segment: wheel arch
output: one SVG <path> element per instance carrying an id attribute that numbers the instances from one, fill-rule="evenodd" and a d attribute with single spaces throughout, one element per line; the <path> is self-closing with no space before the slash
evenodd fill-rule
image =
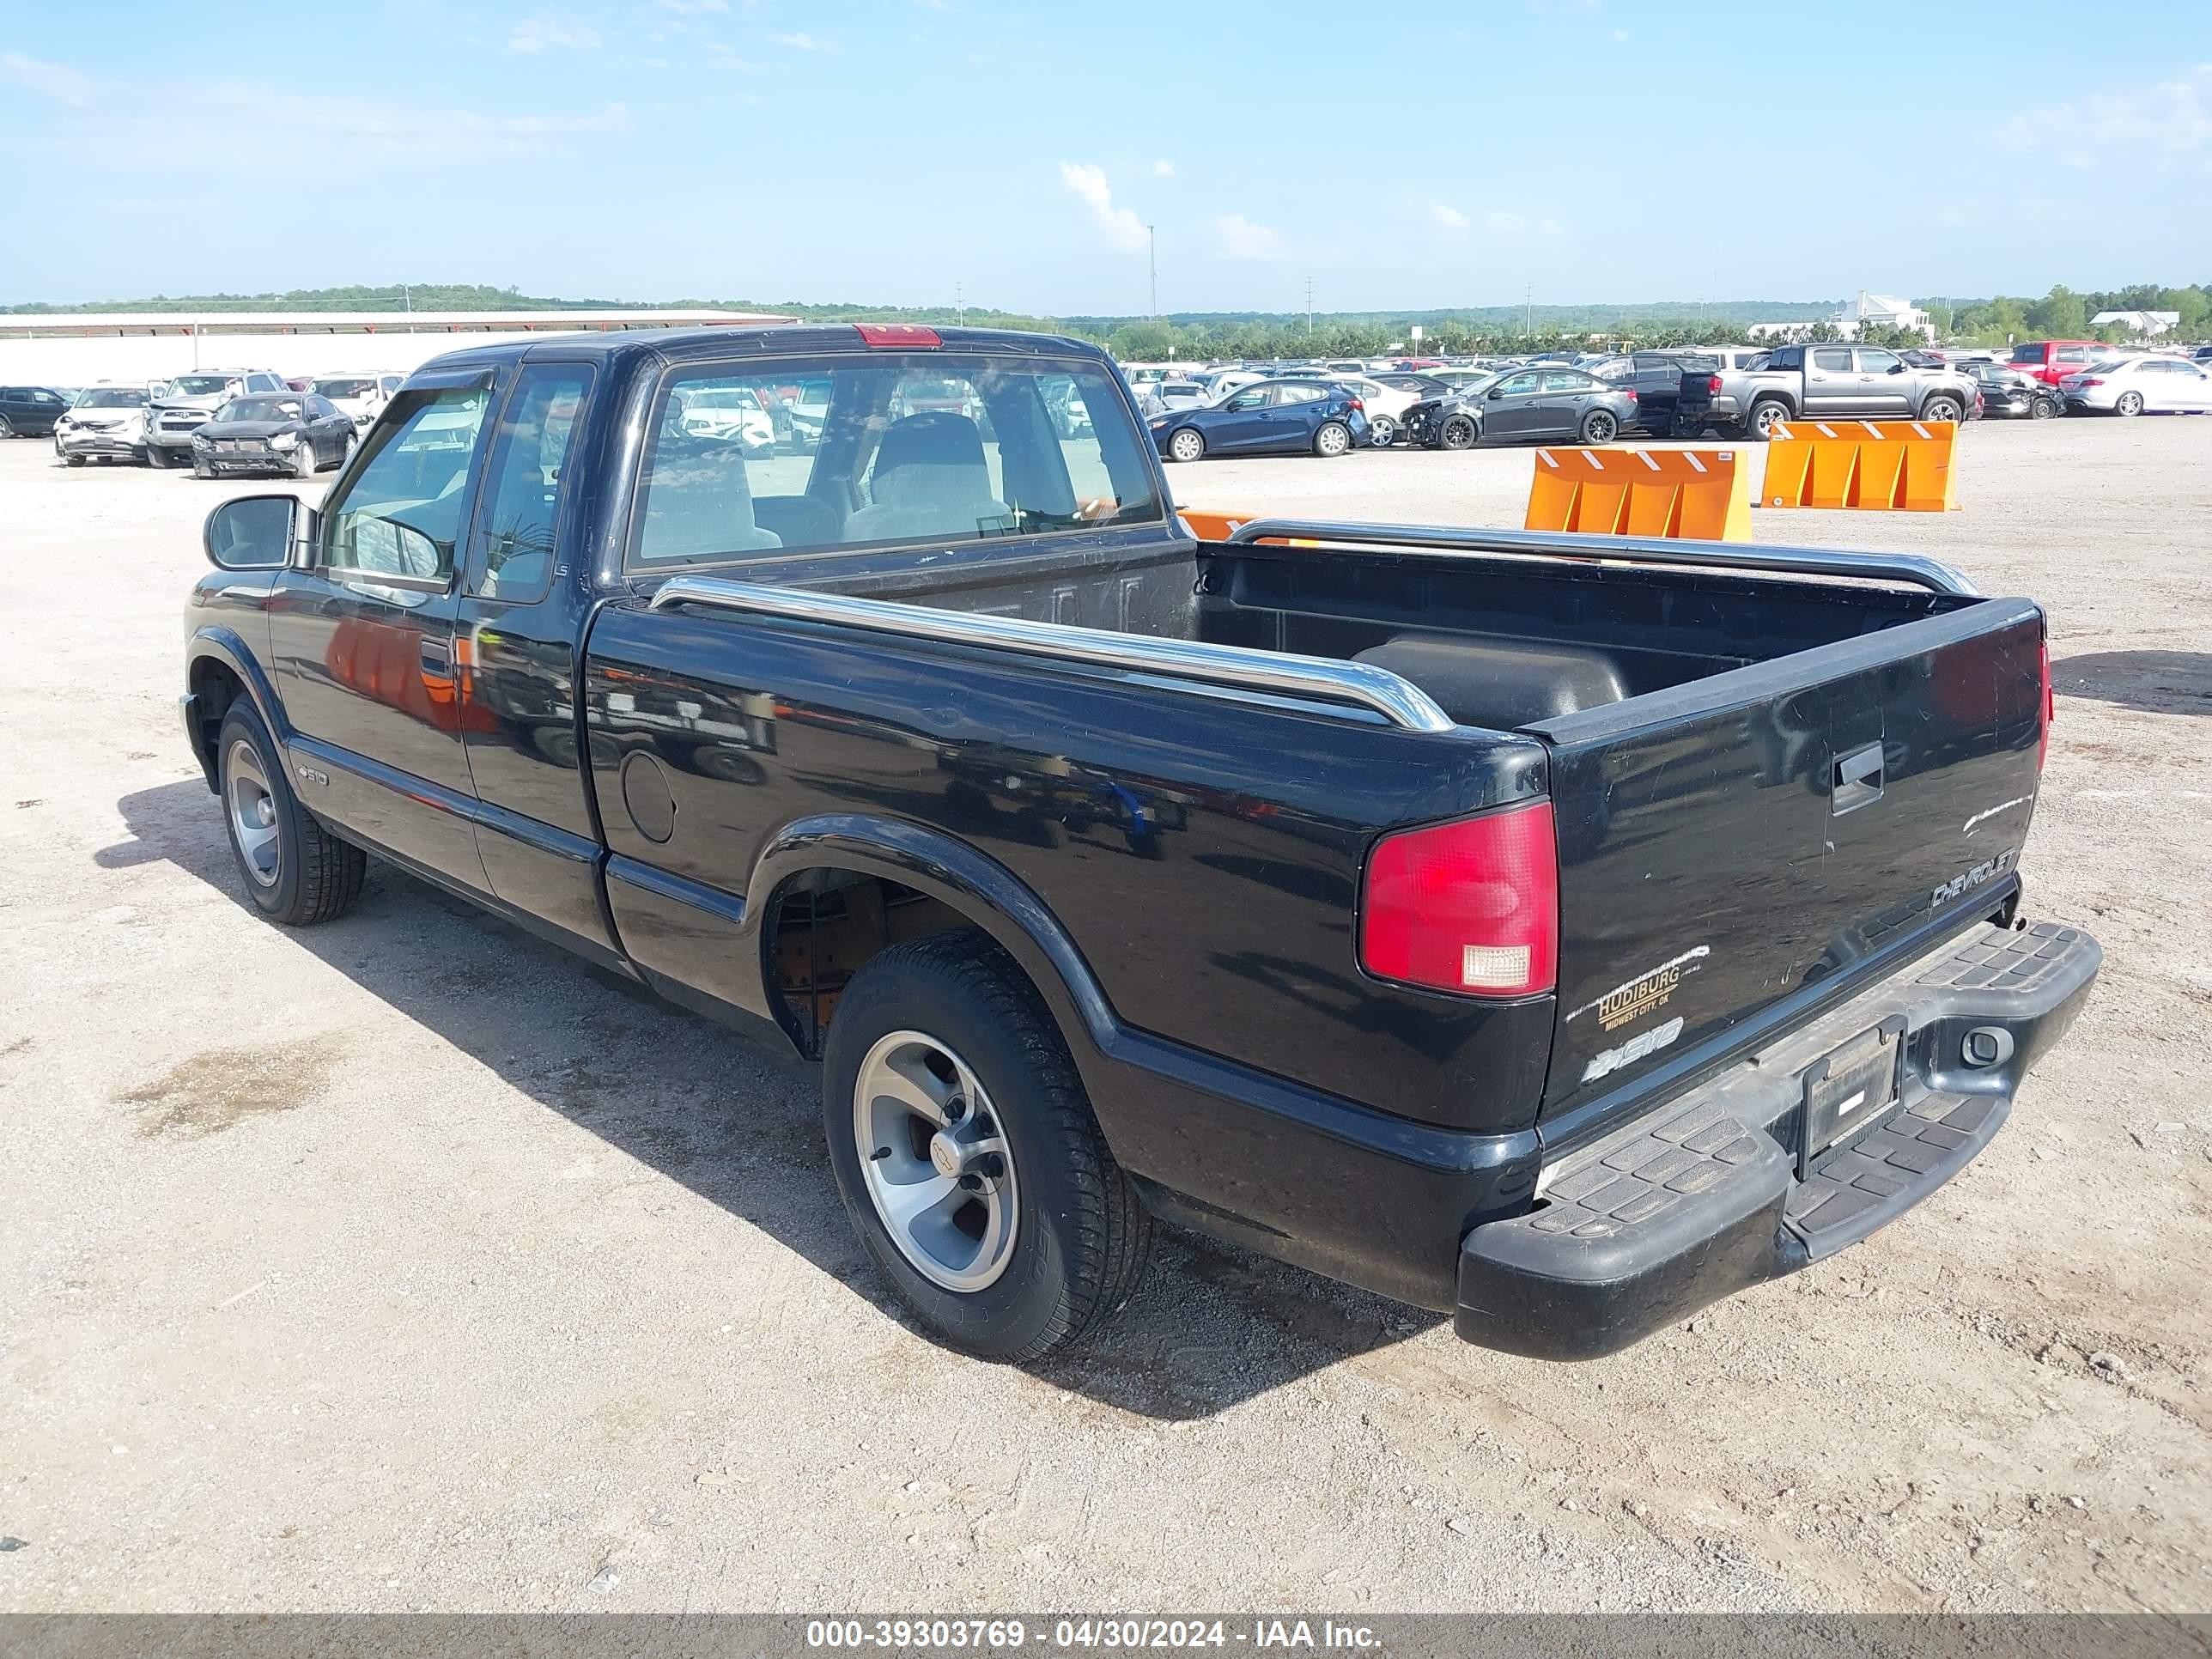
<path id="1" fill-rule="evenodd" d="M 188 649 L 187 690 L 192 700 L 187 704 L 187 736 L 211 793 L 218 789 L 216 763 L 216 738 L 225 714 L 240 695 L 249 699 L 275 741 L 283 745 L 292 735 L 272 684 L 242 638 L 228 627 L 205 627 L 194 633 Z"/>

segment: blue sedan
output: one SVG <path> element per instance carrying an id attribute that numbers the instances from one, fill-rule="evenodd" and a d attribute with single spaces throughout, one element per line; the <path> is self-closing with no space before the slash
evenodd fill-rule
<path id="1" fill-rule="evenodd" d="M 1241 388 L 1218 406 L 1164 411 L 1148 422 L 1159 455 L 1170 460 L 1193 461 L 1209 454 L 1280 453 L 1337 456 L 1367 441 L 1369 429 L 1361 399 L 1341 386 L 1320 380 L 1273 380 Z"/>

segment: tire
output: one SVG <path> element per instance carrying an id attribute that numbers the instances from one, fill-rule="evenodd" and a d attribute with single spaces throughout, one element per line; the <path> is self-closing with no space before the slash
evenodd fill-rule
<path id="1" fill-rule="evenodd" d="M 224 716 L 217 742 L 217 776 L 227 837 L 250 900 L 264 915 L 285 926 L 305 927 L 333 920 L 350 908 L 361 895 L 368 862 L 362 850 L 337 837 L 299 803 L 290 787 L 281 754 L 249 702 L 240 696 Z"/>
<path id="2" fill-rule="evenodd" d="M 1313 441 L 1313 453 L 1320 457 L 1333 458 L 1347 453 L 1353 445 L 1349 428 L 1341 422 L 1327 421 L 1316 430 Z"/>
<path id="3" fill-rule="evenodd" d="M 1177 430 L 1171 435 L 1168 447 L 1170 458 L 1181 462 L 1193 462 L 1201 458 L 1206 453 L 1206 444 L 1202 434 L 1194 428 L 1184 428 Z"/>
<path id="4" fill-rule="evenodd" d="M 157 470 L 166 470 L 172 465 L 163 448 L 158 444 L 150 443 L 146 446 L 146 457 L 149 465 Z"/>
<path id="5" fill-rule="evenodd" d="M 2039 421 L 2053 418 L 2063 413 L 2063 408 L 2057 399 L 2038 396 L 2031 398 L 2029 415 L 2031 420 Z"/>
<path id="6" fill-rule="evenodd" d="M 0 441 L 10 440 L 16 435 L 10 422 L 3 416 L 0 416 Z"/>
<path id="7" fill-rule="evenodd" d="M 2132 418 L 2142 413 L 2144 406 L 2143 398 L 2139 392 L 2130 391 L 2122 393 L 2114 404 L 2114 414 L 2123 417 Z"/>
<path id="8" fill-rule="evenodd" d="M 1451 416 L 1443 422 L 1439 430 L 1438 441 L 1442 447 L 1448 450 L 1463 450 L 1474 447 L 1480 437 L 1480 427 L 1472 416 L 1462 413 Z"/>
<path id="9" fill-rule="evenodd" d="M 1929 398 L 1923 406 L 1919 418 L 1923 422 L 1947 422 L 1957 424 L 1962 421 L 1963 411 L 1957 401 L 1947 396 L 1938 396 Z"/>
<path id="10" fill-rule="evenodd" d="M 1748 441 L 1769 441 L 1772 426 L 1791 418 L 1787 405 L 1778 399 L 1765 399 L 1753 404 L 1744 422 L 1744 436 Z"/>
<path id="11" fill-rule="evenodd" d="M 1141 1276 L 1152 1228 L 1129 1179 L 1111 1158 L 1066 1047 L 1036 990 L 987 934 L 961 929 L 890 947 L 868 963 L 840 1000 L 824 1049 L 823 1115 L 834 1176 L 860 1243 L 902 1305 L 932 1338 L 981 1359 L 1030 1364 L 1072 1345 L 1125 1301 Z M 901 1188 L 925 1184 L 945 1194 L 910 1227 L 886 1222 Z M 963 1200 L 947 1168 L 973 1157 L 957 1180 L 975 1179 L 978 1195 Z M 897 1095 L 861 1088 L 864 1078 L 890 1082 Z M 970 1085 L 983 1103 L 963 1111 Z M 1000 1149 L 970 1153 L 968 1140 Z M 863 1151 L 861 1139 L 885 1143 Z"/>
<path id="12" fill-rule="evenodd" d="M 86 464 L 86 458 L 80 455 L 70 455 L 64 458 L 66 465 L 72 468 L 82 468 Z"/>
<path id="13" fill-rule="evenodd" d="M 1613 441 L 1620 433 L 1620 422 L 1608 410 L 1594 409 L 1586 414 L 1581 424 L 1578 435 L 1580 443 L 1588 446 L 1602 446 Z"/>
<path id="14" fill-rule="evenodd" d="M 338 471 L 342 471 L 351 464 L 358 447 L 358 434 L 354 433 L 349 433 L 337 465 Z"/>
<path id="15" fill-rule="evenodd" d="M 212 479 L 215 476 L 212 467 L 207 461 L 195 458 L 193 465 L 193 471 L 195 477 L 204 480 Z"/>
<path id="16" fill-rule="evenodd" d="M 313 441 L 303 435 L 294 458 L 292 467 L 293 477 L 304 479 L 313 477 L 319 467 Z"/>
<path id="17" fill-rule="evenodd" d="M 1370 425 L 1370 444 L 1371 447 L 1386 448 L 1391 447 L 1396 441 L 1398 428 L 1396 422 L 1389 416 L 1378 416 L 1371 420 Z"/>

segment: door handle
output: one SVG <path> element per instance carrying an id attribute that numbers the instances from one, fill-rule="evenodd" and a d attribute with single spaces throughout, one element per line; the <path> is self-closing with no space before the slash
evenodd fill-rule
<path id="1" fill-rule="evenodd" d="M 421 669 L 424 673 L 440 677 L 450 676 L 454 655 L 450 642 L 445 639 L 425 636 L 421 639 L 419 646 L 419 659 Z"/>
<path id="2" fill-rule="evenodd" d="M 1834 760 L 1831 796 L 1831 817 L 1838 817 L 1874 803 L 1882 796 L 1884 756 L 1882 743 L 1876 742 Z"/>

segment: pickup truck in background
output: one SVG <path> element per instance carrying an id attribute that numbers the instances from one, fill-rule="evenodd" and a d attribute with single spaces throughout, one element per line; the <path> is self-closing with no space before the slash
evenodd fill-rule
<path id="1" fill-rule="evenodd" d="M 828 325 L 580 335 L 470 347 L 415 372 L 316 510 L 289 494 L 234 498 L 214 510 L 186 618 L 183 731 L 218 803 L 244 892 L 273 921 L 333 922 L 379 857 L 664 995 L 820 1061 L 826 1151 L 847 1212 L 887 1286 L 938 1340 L 989 1359 L 1033 1362 L 1076 1340 L 1130 1294 L 1157 1215 L 1453 1317 L 1462 1338 L 1533 1356 L 1592 1356 L 1852 1243 L 1941 1188 L 1998 1131 L 2024 1074 L 2075 1016 L 2100 960 L 2088 936 L 2022 915 L 2019 860 L 2036 798 L 2051 706 L 2043 613 L 1919 558 L 1508 532 L 1272 520 L 1204 543 L 1184 526 L 1127 388 L 1096 347 L 982 330 Z M 686 419 L 705 394 L 821 385 L 819 440 L 787 454 Z"/>
<path id="2" fill-rule="evenodd" d="M 1978 392 L 1971 379 L 1948 368 L 1916 368 L 1887 349 L 1830 343 L 1774 347 L 1760 368 L 1722 368 L 1702 379 L 1689 374 L 1681 381 L 1676 431 L 1692 435 L 1709 427 L 1763 441 L 1777 422 L 1803 416 L 1960 422 L 1978 407 Z"/>
<path id="3" fill-rule="evenodd" d="M 2069 376 L 2083 374 L 2090 364 L 2121 355 L 2118 348 L 2094 342 L 2052 340 L 2023 343 L 2013 346 L 2005 367 L 2053 386 Z"/>

